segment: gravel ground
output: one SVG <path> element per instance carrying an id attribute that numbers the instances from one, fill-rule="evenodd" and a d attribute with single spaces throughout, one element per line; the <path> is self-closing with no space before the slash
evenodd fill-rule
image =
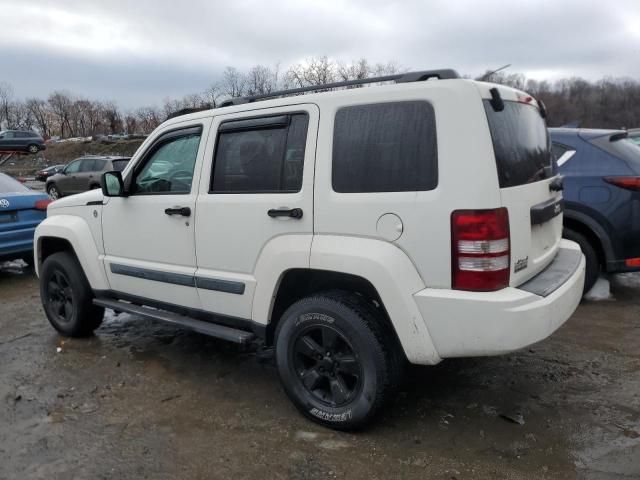
<path id="1" fill-rule="evenodd" d="M 518 353 L 500 357 L 450 360 L 433 367 L 412 367 L 402 392 L 375 425 L 363 432 L 347 434 L 324 429 L 299 416 L 279 387 L 275 368 L 235 346 L 128 315 L 108 315 L 95 337 L 82 340 L 62 338 L 49 326 L 41 308 L 35 275 L 14 263 L 0 267 L 0 479 L 228 479 L 355 479 L 639 479 L 640 469 L 640 275 L 625 275 L 612 279 L 610 300 L 583 303 L 566 325 L 550 338 Z"/>

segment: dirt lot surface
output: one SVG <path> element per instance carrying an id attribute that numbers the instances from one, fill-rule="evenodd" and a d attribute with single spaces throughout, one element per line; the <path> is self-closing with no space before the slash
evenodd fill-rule
<path id="1" fill-rule="evenodd" d="M 94 338 L 82 340 L 60 338 L 48 324 L 40 306 L 36 277 L 14 265 L 0 269 L 0 479 L 230 479 L 359 479 L 640 479 L 640 280 L 630 275 L 613 282 L 614 300 L 583 303 L 567 324 L 549 339 L 523 351 L 502 357 L 445 361 L 436 367 L 412 368 L 406 386 L 376 425 L 356 434 L 337 433 L 312 424 L 299 415 L 281 392 L 274 367 L 228 344 L 128 315 L 108 316 Z"/>

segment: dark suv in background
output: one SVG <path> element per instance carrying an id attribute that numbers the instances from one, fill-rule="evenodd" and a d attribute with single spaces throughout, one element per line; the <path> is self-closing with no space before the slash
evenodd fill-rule
<path id="1" fill-rule="evenodd" d="M 600 271 L 614 273 L 640 270 L 640 147 L 629 138 L 628 132 L 620 130 L 606 130 L 563 128 L 549 128 L 553 152 L 560 172 L 564 177 L 564 237 L 579 243 L 586 258 L 585 293 L 594 285 Z"/>
<path id="2" fill-rule="evenodd" d="M 35 132 L 29 131 L 6 130 L 4 131 L 0 131 L 0 151 L 22 151 L 34 154 L 46 148 L 43 138 Z"/>
<path id="3" fill-rule="evenodd" d="M 123 171 L 130 157 L 110 156 L 86 156 L 74 160 L 65 166 L 63 170 L 47 179 L 46 184 L 46 190 L 50 197 L 54 200 L 67 195 L 79 193 L 96 188 L 100 188 L 100 180 L 103 173 L 109 171 Z"/>

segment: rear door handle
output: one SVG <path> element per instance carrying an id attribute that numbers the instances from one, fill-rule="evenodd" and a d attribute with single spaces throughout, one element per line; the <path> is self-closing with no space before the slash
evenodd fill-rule
<path id="1" fill-rule="evenodd" d="M 280 217 L 289 217 L 297 219 L 301 219 L 303 216 L 303 210 L 300 208 L 286 209 L 288 208 L 283 208 L 279 209 L 272 209 L 268 210 L 268 215 L 273 218 Z"/>
<path id="2" fill-rule="evenodd" d="M 164 210 L 165 214 L 170 215 L 179 215 L 187 217 L 191 216 L 191 209 L 188 207 L 174 207 L 172 208 L 168 208 Z"/>

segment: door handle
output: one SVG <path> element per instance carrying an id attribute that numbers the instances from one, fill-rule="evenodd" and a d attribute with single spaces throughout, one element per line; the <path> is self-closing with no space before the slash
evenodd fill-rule
<path id="1" fill-rule="evenodd" d="M 289 217 L 299 219 L 303 217 L 303 210 L 300 208 L 286 209 L 288 208 L 282 208 L 280 209 L 272 209 L 268 210 L 268 215 L 273 218 L 280 217 Z"/>
<path id="2" fill-rule="evenodd" d="M 168 208 L 164 210 L 165 214 L 170 215 L 179 215 L 187 217 L 191 216 L 191 209 L 188 207 L 174 207 L 172 208 Z"/>

